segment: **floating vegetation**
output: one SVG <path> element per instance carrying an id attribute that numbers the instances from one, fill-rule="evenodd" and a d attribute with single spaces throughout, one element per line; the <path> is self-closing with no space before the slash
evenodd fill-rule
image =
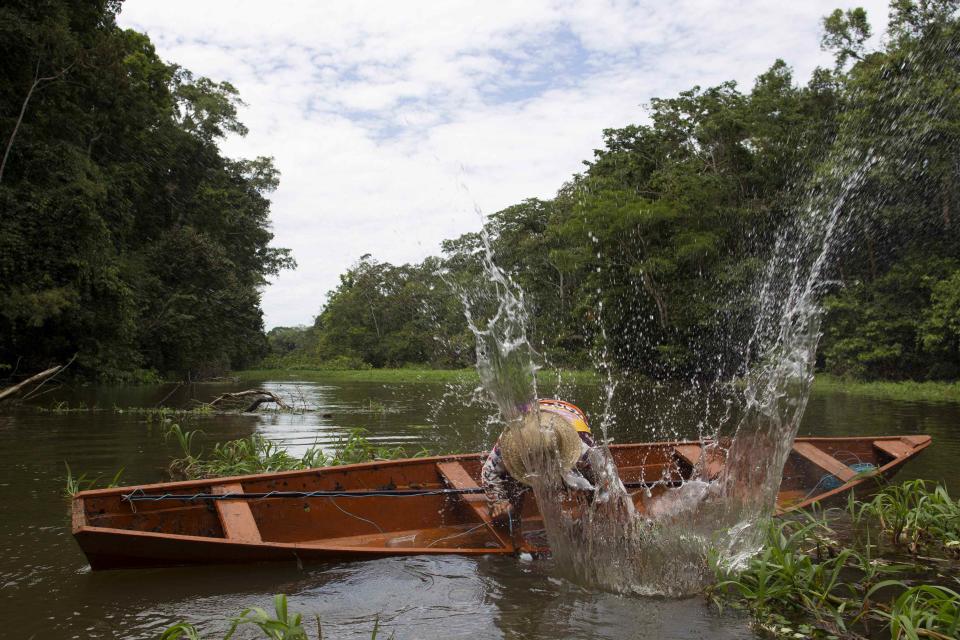
<path id="1" fill-rule="evenodd" d="M 72 405 L 64 401 L 46 407 L 42 406 L 31 407 L 37 412 L 59 414 L 108 412 L 120 415 L 125 414 L 143 416 L 147 422 L 168 422 L 178 419 L 184 419 L 189 417 L 214 415 L 218 412 L 208 404 L 200 404 L 191 408 L 153 407 L 101 407 L 97 405 L 88 405 L 82 402 Z"/>
<path id="2" fill-rule="evenodd" d="M 327 450 L 316 444 L 307 449 L 301 457 L 292 455 L 278 443 L 257 434 L 248 437 L 215 444 L 209 452 L 195 452 L 197 439 L 202 432 L 197 430 L 185 431 L 177 424 L 172 424 L 167 431 L 166 437 L 177 440 L 183 455 L 171 461 L 170 470 L 173 476 L 193 479 L 286 471 L 408 457 L 412 455 L 404 448 L 379 446 L 369 440 L 367 430 L 360 428 L 354 429 L 345 437 L 341 437 Z M 413 457 L 428 455 L 427 451 L 422 449 L 414 453 Z"/>
<path id="3" fill-rule="evenodd" d="M 856 533 L 850 541 L 840 542 L 823 511 L 804 512 L 800 518 L 768 523 L 765 544 L 742 571 L 733 571 L 716 563 L 717 582 L 707 593 L 718 607 L 729 605 L 751 611 L 760 629 L 777 637 L 860 638 L 884 628 L 892 638 L 956 638 L 960 628 L 960 602 L 954 568 L 941 571 L 941 563 L 951 564 L 949 558 L 922 557 L 923 564 L 894 562 L 877 556 L 879 547 L 871 542 L 870 532 L 856 532 L 861 525 L 880 523 L 883 534 L 899 547 L 941 549 L 948 555 L 954 554 L 958 506 L 941 486 L 931 488 L 921 480 L 888 487 L 868 502 L 850 501 L 847 511 L 852 517 Z"/>
<path id="4" fill-rule="evenodd" d="M 223 640 L 230 640 L 241 627 L 257 627 L 264 638 L 275 640 L 312 640 L 304 623 L 302 613 L 291 614 L 288 608 L 287 595 L 279 594 L 274 597 L 274 611 L 272 615 L 260 607 L 250 607 L 244 610 L 238 615 L 231 618 L 231 625 Z M 160 636 L 160 640 L 204 640 L 198 629 L 193 625 L 182 621 L 171 626 Z M 320 640 L 324 637 L 319 617 L 315 615 L 316 631 L 316 638 Z M 380 632 L 379 618 L 376 618 L 370 638 L 376 640 Z"/>

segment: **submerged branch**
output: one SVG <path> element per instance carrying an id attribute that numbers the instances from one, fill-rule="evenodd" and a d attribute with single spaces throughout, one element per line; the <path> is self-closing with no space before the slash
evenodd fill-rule
<path id="1" fill-rule="evenodd" d="M 224 404 L 228 404 L 232 402 L 247 402 L 246 407 L 242 412 L 254 412 L 261 404 L 268 403 L 274 403 L 281 409 L 289 410 L 290 408 L 280 397 L 269 391 L 261 389 L 252 389 L 239 392 L 225 393 L 215 399 L 208 404 L 212 407 L 219 408 Z"/>

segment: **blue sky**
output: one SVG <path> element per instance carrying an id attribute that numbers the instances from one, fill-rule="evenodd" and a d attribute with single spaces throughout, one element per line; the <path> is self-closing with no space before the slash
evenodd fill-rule
<path id="1" fill-rule="evenodd" d="M 528 0 L 521 2 L 394 1 L 386 2 L 255 2 L 244 0 L 126 0 L 120 18 L 121 25 L 148 32 L 162 57 L 215 80 L 228 80 L 237 86 L 246 104 L 240 114 L 251 133 L 224 141 L 224 151 L 233 157 L 273 156 L 281 172 L 281 187 L 272 195 L 275 244 L 292 248 L 300 267 L 279 277 L 263 292 L 267 326 L 311 323 L 342 271 L 364 253 L 395 262 L 417 261 L 438 250 L 440 241 L 480 227 L 478 211 L 490 213 L 528 197 L 551 197 L 601 143 L 601 129 L 645 121 L 644 105 L 653 97 L 667 97 L 695 85 L 706 86 L 735 78 L 745 90 L 777 58 L 784 58 L 803 82 L 815 66 L 831 64 L 829 56 L 819 50 L 820 19 L 836 7 L 865 6 L 877 32 L 886 24 L 886 3 L 879 0 L 842 5 L 830 0 L 777 1 L 755 0 L 649 2 Z"/>

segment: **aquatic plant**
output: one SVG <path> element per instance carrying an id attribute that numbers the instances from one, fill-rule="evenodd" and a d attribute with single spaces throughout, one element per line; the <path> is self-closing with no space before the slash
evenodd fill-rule
<path id="1" fill-rule="evenodd" d="M 209 453 L 195 452 L 195 444 L 199 431 L 185 431 L 175 423 L 167 431 L 167 436 L 175 438 L 179 444 L 183 455 L 170 463 L 171 475 L 192 479 L 285 471 L 409 457 L 408 451 L 402 447 L 387 447 L 376 445 L 367 438 L 367 430 L 360 428 L 353 429 L 346 437 L 341 436 L 328 451 L 318 445 L 311 446 L 299 457 L 292 455 L 279 444 L 259 434 L 254 434 L 248 437 L 215 444 Z M 412 455 L 416 457 L 429 454 L 424 448 Z"/>
<path id="2" fill-rule="evenodd" d="M 249 607 L 231 619 L 231 625 L 223 640 L 230 640 L 241 627 L 248 626 L 258 627 L 263 637 L 272 640 L 311 640 L 303 621 L 302 613 L 291 614 L 288 608 L 287 595 L 279 594 L 274 597 L 274 611 L 272 615 L 260 607 Z M 181 621 L 171 626 L 160 636 L 160 640 L 204 640 L 194 625 Z M 379 616 L 374 620 L 374 625 L 370 638 L 376 640 L 380 631 Z M 316 639 L 321 640 L 323 635 L 319 616 L 315 616 L 317 631 Z"/>
<path id="3" fill-rule="evenodd" d="M 96 487 L 103 475 L 98 475 L 92 478 L 87 477 L 86 472 L 78 476 L 74 476 L 68 462 L 63 462 L 66 470 L 64 496 L 70 500 L 77 492 L 99 488 L 107 488 L 119 486 L 119 480 L 125 468 L 120 468 L 104 487 Z"/>
<path id="4" fill-rule="evenodd" d="M 922 548 L 938 548 L 954 554 L 960 554 L 960 500 L 952 500 L 944 486 L 917 479 L 886 487 L 868 502 L 858 503 L 852 500 L 848 504 L 848 510 L 858 524 L 868 519 L 876 522 L 894 545 L 908 548 L 911 552 L 916 553 Z"/>
<path id="5" fill-rule="evenodd" d="M 889 611 L 877 610 L 878 615 L 888 618 L 891 636 L 895 640 L 905 638 L 916 640 L 921 636 L 943 640 L 957 638 L 960 633 L 960 593 L 945 587 L 933 585 L 919 585 L 907 589 L 895 599 Z"/>
<path id="6" fill-rule="evenodd" d="M 862 637 L 879 623 L 889 630 L 892 638 L 955 638 L 960 627 L 960 594 L 941 584 L 913 584 L 920 576 L 942 575 L 923 566 L 899 564 L 878 557 L 868 529 L 866 535 L 841 542 L 829 519 L 837 513 L 812 510 L 793 519 L 768 523 L 764 547 L 742 570 L 732 570 L 715 559 L 717 583 L 707 590 L 709 598 L 719 607 L 730 605 L 751 611 L 759 627 L 775 636 L 792 637 L 799 631 L 804 637 Z M 911 481 L 886 488 L 871 501 L 861 502 L 851 498 L 846 510 L 858 525 L 880 522 L 885 535 L 902 542 L 924 544 L 942 535 L 953 536 L 949 515 L 956 506 L 941 486 L 931 489 L 924 481 Z"/>
<path id="7" fill-rule="evenodd" d="M 247 625 L 255 625 L 260 629 L 264 636 L 273 640 L 309 640 L 306 630 L 302 625 L 302 614 L 290 614 L 287 604 L 287 599 L 285 595 L 279 594 L 274 597 L 274 616 L 269 615 L 264 609 L 257 607 L 246 608 L 239 616 L 234 617 L 231 627 L 225 638 L 230 639 L 240 626 Z"/>
<path id="8" fill-rule="evenodd" d="M 856 587 L 840 579 L 846 569 L 869 566 L 869 562 L 851 549 L 844 549 L 835 554 L 831 545 L 824 543 L 824 539 L 834 534 L 824 520 L 810 518 L 806 523 L 796 520 L 790 520 L 768 524 L 765 546 L 743 572 L 728 574 L 722 569 L 718 570 L 721 580 L 710 590 L 711 596 L 718 605 L 724 590 L 731 591 L 752 610 L 759 619 L 766 619 L 772 614 L 809 614 L 822 626 L 841 632 L 846 629 L 845 612 L 861 608 Z"/>

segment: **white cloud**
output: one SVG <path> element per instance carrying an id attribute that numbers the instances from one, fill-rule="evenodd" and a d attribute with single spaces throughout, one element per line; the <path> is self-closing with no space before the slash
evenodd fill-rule
<path id="1" fill-rule="evenodd" d="M 251 134 L 224 142 L 225 152 L 233 156 L 273 155 L 281 172 L 281 187 L 272 197 L 275 245 L 292 248 L 300 268 L 282 275 L 263 295 L 268 326 L 310 322 L 343 270 L 364 252 L 395 262 L 418 260 L 438 250 L 440 240 L 479 228 L 474 205 L 489 213 L 528 197 L 551 197 L 601 142 L 601 130 L 643 120 L 642 103 L 697 85 L 706 86 L 733 78 L 746 87 L 778 57 L 790 63 L 803 81 L 817 64 L 829 64 L 829 56 L 819 51 L 820 18 L 836 7 L 836 0 L 785 3 L 756 0 L 647 2 L 546 0 L 487 3 L 465 2 L 283 2 L 270 5 L 251 1 L 126 0 L 119 23 L 149 33 L 162 57 L 201 74 L 236 85 L 247 105 L 240 113 Z M 883 0 L 868 0 L 865 4 L 877 27 L 887 23 Z"/>

